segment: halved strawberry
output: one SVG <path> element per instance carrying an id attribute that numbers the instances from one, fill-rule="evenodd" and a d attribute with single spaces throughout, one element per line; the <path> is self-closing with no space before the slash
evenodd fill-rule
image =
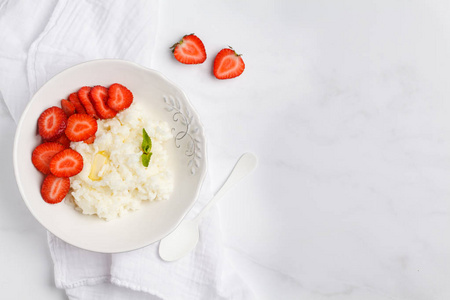
<path id="1" fill-rule="evenodd" d="M 84 143 L 88 144 L 92 144 L 95 140 L 96 136 L 94 135 L 88 138 L 89 139 L 84 140 Z"/>
<path id="2" fill-rule="evenodd" d="M 216 78 L 221 79 L 228 79 L 236 77 L 242 74 L 245 68 L 245 65 L 242 59 L 241 54 L 237 54 L 232 48 L 224 48 L 217 54 L 214 63 L 213 72 Z"/>
<path id="3" fill-rule="evenodd" d="M 47 140 L 54 140 L 59 138 L 65 130 L 67 122 L 67 117 L 63 110 L 58 107 L 54 106 L 45 110 L 40 116 L 38 120 L 38 130 L 41 137 Z"/>
<path id="4" fill-rule="evenodd" d="M 75 114 L 68 118 L 67 127 L 65 133 L 69 140 L 74 142 L 81 141 L 85 140 L 95 134 L 97 130 L 97 122 L 92 116 L 85 114 Z"/>
<path id="5" fill-rule="evenodd" d="M 90 98 L 93 104 L 98 116 L 102 119 L 107 119 L 112 118 L 118 113 L 107 105 L 108 95 L 108 89 L 102 86 L 96 86 L 91 89 L 90 94 Z"/>
<path id="6" fill-rule="evenodd" d="M 79 100 L 84 107 L 86 111 L 86 113 L 97 119 L 98 119 L 98 117 L 94 107 L 89 97 L 89 92 L 90 94 L 91 87 L 85 86 L 79 90 L 77 94 Z"/>
<path id="7" fill-rule="evenodd" d="M 75 107 L 76 113 L 81 114 L 86 114 L 86 111 L 84 107 L 81 103 L 78 97 L 77 93 L 73 93 L 69 95 L 69 100 Z"/>
<path id="8" fill-rule="evenodd" d="M 52 174 L 58 177 L 70 177 L 80 173 L 83 168 L 83 157 L 76 151 L 72 149 L 65 149 L 57 154 L 53 157 L 50 163 L 50 170 Z"/>
<path id="9" fill-rule="evenodd" d="M 107 104 L 108 106 L 116 111 L 120 111 L 125 109 L 127 108 L 132 104 L 133 100 L 133 95 L 131 91 L 127 88 L 120 84 L 116 83 L 112 85 L 111 85 L 108 90 L 108 97 Z"/>
<path id="10" fill-rule="evenodd" d="M 41 196 L 43 197 L 44 201 L 50 204 L 55 204 L 61 202 L 65 197 L 69 191 L 70 187 L 70 178 L 63 178 L 57 177 L 49 173 L 45 178 L 41 188 Z"/>
<path id="11" fill-rule="evenodd" d="M 38 146 L 33 150 L 32 155 L 32 163 L 38 170 L 44 174 L 50 174 L 50 162 L 53 157 L 58 153 L 64 150 L 64 146 L 59 143 L 53 142 L 47 142 Z"/>
<path id="12" fill-rule="evenodd" d="M 75 106 L 69 101 L 65 99 L 62 99 L 61 102 L 61 107 L 67 116 L 68 117 L 75 113 Z"/>
<path id="13" fill-rule="evenodd" d="M 198 64 L 202 63 L 206 60 L 207 56 L 203 42 L 199 38 L 193 34 L 185 35 L 178 43 L 174 44 L 171 48 L 173 52 L 176 59 L 182 63 L 187 64 Z"/>

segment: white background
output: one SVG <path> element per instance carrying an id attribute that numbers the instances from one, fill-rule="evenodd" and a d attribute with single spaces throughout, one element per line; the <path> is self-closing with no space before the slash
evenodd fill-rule
<path id="1" fill-rule="evenodd" d="M 257 170 L 219 202 L 226 252 L 259 299 L 397 299 L 426 300 L 450 298 L 450 142 L 449 72 L 450 68 L 450 3 L 446 1 L 316 1 L 246 1 L 240 0 L 206 1 L 160 1 L 159 29 L 152 65 L 184 89 L 202 118 L 209 141 L 209 161 L 213 188 L 219 187 L 240 155 L 248 150 L 258 155 L 260 164 Z M 51 258 L 48 251 L 45 231 L 30 214 L 21 199 L 13 177 L 12 148 L 15 126 L 3 109 L 0 119 L 0 290 L 4 299 L 65 299 L 65 293 L 54 288 Z M 184 35 L 195 32 L 205 43 L 209 59 L 201 66 L 185 66 L 173 59 L 169 47 Z M 229 45 L 242 55 L 247 67 L 241 77 L 220 82 L 212 76 L 213 58 L 220 49 Z"/>

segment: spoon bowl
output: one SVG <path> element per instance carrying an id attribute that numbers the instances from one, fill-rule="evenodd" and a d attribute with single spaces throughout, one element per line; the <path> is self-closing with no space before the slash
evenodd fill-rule
<path id="1" fill-rule="evenodd" d="M 169 235 L 165 238 L 161 240 L 159 247 L 159 253 L 161 258 L 166 261 L 172 261 L 177 260 L 181 258 L 187 253 L 194 249 L 198 242 L 199 238 L 199 231 L 198 222 L 195 220 L 191 220 L 184 222 L 175 230 Z"/>
<path id="2" fill-rule="evenodd" d="M 173 232 L 161 240 L 159 247 L 159 254 L 162 259 L 166 261 L 174 261 L 181 258 L 195 248 L 199 239 L 199 231 L 198 226 L 201 219 L 210 208 L 233 186 L 241 180 L 257 166 L 257 159 L 255 155 L 251 153 L 246 153 L 240 157 L 230 175 L 220 189 L 213 198 L 194 219 L 182 222 Z"/>

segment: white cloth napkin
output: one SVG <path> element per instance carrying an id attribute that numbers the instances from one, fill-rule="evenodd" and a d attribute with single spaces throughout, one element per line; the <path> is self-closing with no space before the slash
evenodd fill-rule
<path id="1" fill-rule="evenodd" d="M 77 1 L 61 0 L 31 1 L 19 0 L 0 2 L 0 36 L 3 42 L 0 46 L 0 89 L 7 107 L 16 123 L 32 94 L 50 78 L 66 68 L 88 60 L 100 58 L 119 58 L 133 61 L 150 67 L 156 34 L 158 9 L 156 0 Z M 68 244 L 49 233 L 48 238 L 51 255 L 54 263 L 55 281 L 57 287 L 65 289 L 69 299 L 252 299 L 251 293 L 224 256 L 221 240 L 217 209 L 213 210 L 202 222 L 200 230 L 200 242 L 194 251 L 179 261 L 168 263 L 161 260 L 158 255 L 158 243 L 130 252 L 118 254 L 104 254 L 85 251 Z M 197 202 L 186 218 L 189 219 L 196 215 L 212 197 L 208 178 Z"/>

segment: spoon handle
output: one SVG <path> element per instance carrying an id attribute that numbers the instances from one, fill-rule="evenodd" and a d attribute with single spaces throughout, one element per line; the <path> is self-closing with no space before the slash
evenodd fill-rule
<path id="1" fill-rule="evenodd" d="M 242 179 L 257 167 L 257 159 L 255 155 L 251 153 L 244 153 L 240 158 L 234 167 L 231 173 L 223 185 L 215 195 L 210 201 L 197 216 L 193 221 L 199 221 L 210 208 L 230 189 Z"/>

